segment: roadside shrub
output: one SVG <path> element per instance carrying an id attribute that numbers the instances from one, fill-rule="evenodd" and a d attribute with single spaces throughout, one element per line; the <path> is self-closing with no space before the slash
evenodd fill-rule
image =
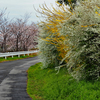
<path id="1" fill-rule="evenodd" d="M 40 34 L 38 47 L 40 51 L 40 57 L 43 61 L 44 66 L 43 68 L 51 67 L 55 67 L 58 70 L 58 72 L 61 67 L 66 65 L 67 68 L 69 73 L 76 79 L 79 80 L 85 79 L 90 80 L 98 80 L 100 76 L 100 0 L 86 0 L 84 1 L 80 1 L 80 4 L 74 7 L 74 9 L 70 11 L 66 6 L 61 6 L 57 8 L 51 7 L 54 9 L 50 10 L 46 5 L 40 8 L 42 9 L 41 13 L 45 16 L 45 21 L 40 24 L 41 31 Z"/>
<path id="2" fill-rule="evenodd" d="M 62 62 L 66 59 L 68 59 L 67 66 L 69 73 L 73 75 L 72 76 L 78 80 L 84 79 L 93 80 L 97 80 L 100 76 L 100 0 L 88 0 L 86 1 L 82 1 L 79 6 L 76 6 L 73 11 L 73 15 L 64 23 L 63 24 L 60 33 L 63 35 L 68 35 L 68 38 L 67 36 L 65 42 L 70 48 L 70 50 L 66 53 L 66 57 L 64 58 L 63 58 Z"/>
<path id="3" fill-rule="evenodd" d="M 59 8 L 58 6 L 57 9 L 52 6 L 52 10 L 50 10 L 45 4 L 43 7 L 39 7 L 43 10 L 41 12 L 45 17 L 45 21 L 40 23 L 39 25 L 40 27 L 40 34 L 38 42 L 38 47 L 40 51 L 40 57 L 42 60 L 44 67 L 41 68 L 45 68 L 46 66 L 46 68 L 52 66 L 50 67 L 55 67 L 59 65 L 59 61 L 60 62 L 63 57 L 64 59 L 66 52 L 67 54 L 66 48 L 68 48 L 66 44 L 65 46 L 63 42 L 65 38 L 65 37 L 59 33 L 59 30 L 61 30 L 60 27 L 61 29 L 61 24 L 62 24 L 64 20 L 68 20 L 68 18 L 72 15 L 70 11 L 71 10 L 66 7 L 67 6 L 63 6 Z M 64 11 L 68 10 L 67 11 L 67 12 Z M 68 11 L 69 10 L 69 13 Z"/>
<path id="4" fill-rule="evenodd" d="M 39 56 L 41 59 L 43 63 L 42 69 L 43 68 L 58 66 L 58 62 L 59 63 L 57 59 L 57 57 L 58 55 L 56 46 L 50 43 L 43 38 L 46 38 L 46 35 L 48 38 L 49 33 L 48 35 L 46 31 L 45 33 L 46 30 L 47 29 L 43 30 L 43 34 L 41 31 L 40 37 L 38 42 L 39 54 L 40 52 Z M 42 28 L 45 26 L 44 24 Z"/>

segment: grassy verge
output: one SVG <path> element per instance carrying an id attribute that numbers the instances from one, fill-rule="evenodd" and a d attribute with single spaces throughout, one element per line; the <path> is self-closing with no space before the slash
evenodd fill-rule
<path id="1" fill-rule="evenodd" d="M 25 55 L 20 55 L 20 57 L 16 56 L 12 57 L 14 58 L 10 57 L 6 57 L 8 58 L 6 59 L 2 57 L 0 57 L 0 62 L 11 61 L 22 59 L 27 58 L 33 57 L 38 55 L 35 53 L 32 54 L 27 55 L 23 56 Z"/>
<path id="2" fill-rule="evenodd" d="M 56 73 L 54 69 L 48 69 L 50 68 L 44 69 L 43 70 L 39 67 L 42 66 L 42 63 L 37 63 L 36 65 L 32 66 L 28 69 L 28 78 L 27 89 L 27 93 L 29 94 L 32 99 L 33 100 L 100 100 L 100 83 L 99 81 L 95 82 L 90 82 L 82 81 L 78 82 L 71 77 L 67 72 L 66 68 L 62 68 L 59 73 L 60 74 L 56 74 Z"/>

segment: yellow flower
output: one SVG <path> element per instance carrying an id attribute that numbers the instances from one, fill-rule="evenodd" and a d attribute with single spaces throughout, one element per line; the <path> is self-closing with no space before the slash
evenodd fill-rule
<path id="1" fill-rule="evenodd" d="M 100 14 L 96 11 L 95 13 L 99 15 L 100 17 Z"/>
<path id="2" fill-rule="evenodd" d="M 100 8 L 97 4 L 96 6 L 98 6 L 96 7 L 100 9 Z"/>
<path id="3" fill-rule="evenodd" d="M 95 13 L 98 14 L 97 10 Z"/>
<path id="4" fill-rule="evenodd" d="M 81 25 L 81 27 L 88 27 L 88 25 L 85 26 Z"/>

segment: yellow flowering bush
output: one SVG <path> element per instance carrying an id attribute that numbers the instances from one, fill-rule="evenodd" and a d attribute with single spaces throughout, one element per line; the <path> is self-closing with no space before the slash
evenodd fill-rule
<path id="1" fill-rule="evenodd" d="M 39 24 L 40 28 L 40 35 L 38 45 L 40 52 L 40 58 L 41 58 L 44 65 L 43 69 L 44 68 L 50 67 L 54 67 L 59 71 L 60 68 L 66 65 L 67 68 L 69 73 L 76 79 L 78 80 L 85 79 L 99 79 L 100 75 L 100 0 L 84 0 L 86 1 L 81 1 L 79 5 L 75 6 L 73 10 L 68 9 L 65 5 L 55 8 L 52 5 L 52 10 L 50 9 L 45 5 L 42 6 L 41 9 L 40 13 L 44 15 L 42 16 L 46 19 L 43 21 Z"/>
<path id="2" fill-rule="evenodd" d="M 51 10 L 45 5 L 46 6 L 42 5 L 44 6 L 40 7 L 42 9 L 41 13 L 44 15 L 45 15 L 46 18 L 44 22 L 42 21 L 39 25 L 42 31 L 40 33 L 39 45 L 38 46 L 41 53 L 40 54 L 40 58 L 42 58 L 42 63 L 43 61 L 44 66 L 48 67 L 51 66 L 57 66 L 59 65 L 59 61 L 61 61 L 65 56 L 65 55 L 67 52 L 66 48 L 68 48 L 68 46 L 64 44 L 63 40 L 64 41 L 66 39 L 65 36 L 62 35 L 58 32 L 61 30 L 61 26 L 64 21 L 70 19 L 68 18 L 72 16 L 72 12 L 70 11 L 71 10 L 66 7 L 68 6 L 63 6 L 55 8 L 52 5 L 52 10 Z M 46 46 L 46 47 L 44 50 L 43 48 Z M 53 48 L 51 51 L 52 46 Z M 44 51 L 46 53 L 44 54 Z M 45 55 L 46 55 L 47 56 L 43 56 Z M 67 61 L 66 59 L 65 61 Z"/>

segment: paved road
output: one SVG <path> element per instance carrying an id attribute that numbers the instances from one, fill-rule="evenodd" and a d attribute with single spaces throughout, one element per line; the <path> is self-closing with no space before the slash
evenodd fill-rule
<path id="1" fill-rule="evenodd" d="M 32 65 L 36 64 L 36 63 L 41 61 L 37 58 L 39 57 L 32 57 L 34 58 L 30 58 L 14 61 L 12 61 L 0 63 L 0 100 L 31 100 L 31 99 L 26 92 L 27 79 L 27 75 L 26 70 Z"/>

